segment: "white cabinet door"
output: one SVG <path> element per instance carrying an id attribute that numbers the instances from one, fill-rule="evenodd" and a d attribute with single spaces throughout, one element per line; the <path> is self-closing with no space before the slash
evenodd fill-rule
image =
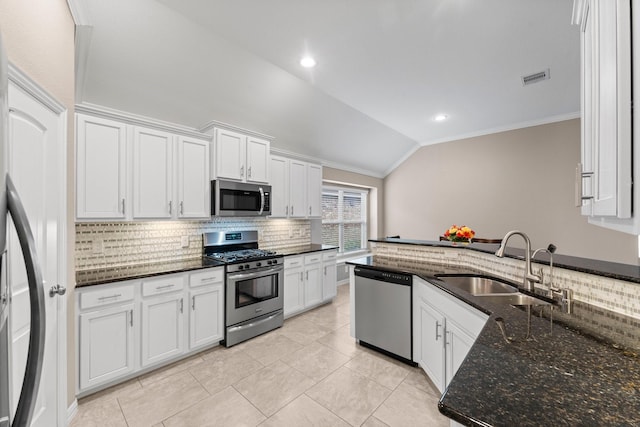
<path id="1" fill-rule="evenodd" d="M 173 136 L 168 133 L 139 127 L 135 127 L 133 142 L 133 218 L 171 218 L 173 207 L 172 195 L 173 191 Z"/>
<path id="2" fill-rule="evenodd" d="M 294 218 L 303 218 L 307 216 L 306 193 L 306 179 L 307 163 L 295 160 L 289 160 L 289 217 Z"/>
<path id="3" fill-rule="evenodd" d="M 475 340 L 467 331 L 456 324 L 453 320 L 449 318 L 446 325 L 446 352 L 447 356 L 446 369 L 446 385 L 450 383 L 458 369 L 466 357 Z"/>
<path id="4" fill-rule="evenodd" d="M 270 149 L 270 141 L 248 136 L 246 142 L 247 169 L 246 178 L 246 182 L 269 183 Z"/>
<path id="5" fill-rule="evenodd" d="M 80 379 L 79 377 L 80 388 L 84 389 L 102 384 L 133 372 L 134 368 L 134 303 L 99 310 L 79 315 Z"/>
<path id="6" fill-rule="evenodd" d="M 270 173 L 270 181 L 272 189 L 271 194 L 271 217 L 281 217 L 286 218 L 289 213 L 289 160 L 283 157 L 275 156 L 271 156 Z"/>
<path id="7" fill-rule="evenodd" d="M 216 177 L 241 181 L 245 179 L 246 136 L 239 133 L 218 128 L 215 131 L 215 169 Z"/>
<path id="8" fill-rule="evenodd" d="M 308 212 L 308 217 L 320 218 L 322 214 L 321 210 L 322 188 L 322 165 L 309 164 L 307 171 L 307 190 Z"/>
<path id="9" fill-rule="evenodd" d="M 589 222 L 615 229 L 616 219 L 629 219 L 632 215 L 632 114 L 631 17 L 630 1 L 588 0 L 582 20 L 581 50 L 582 62 L 582 170 L 577 179 L 582 181 L 582 194 L 577 195 L 586 198 L 582 203 L 582 214 L 599 217 L 603 220 Z M 618 223 L 623 231 L 628 222 L 622 221 Z"/>
<path id="10" fill-rule="evenodd" d="M 180 355 L 183 351 L 184 323 L 183 317 L 184 309 L 184 302 L 183 293 L 173 293 L 171 294 L 148 298 L 142 301 L 142 329 L 141 333 L 142 349 L 141 359 L 143 367 Z"/>
<path id="11" fill-rule="evenodd" d="M 336 296 L 337 292 L 337 266 L 335 260 L 331 262 L 323 262 L 323 276 L 322 280 L 323 290 L 322 295 L 323 301 L 327 301 L 332 299 Z"/>
<path id="12" fill-rule="evenodd" d="M 223 339 L 224 335 L 224 285 L 221 283 L 217 285 L 199 288 L 190 292 L 190 297 L 189 348 L 192 349 L 217 342 Z"/>
<path id="13" fill-rule="evenodd" d="M 125 197 L 127 175 L 126 170 L 126 125 L 119 122 L 78 114 L 77 119 L 76 139 L 77 143 L 77 209 L 76 214 L 78 219 L 124 219 L 126 215 L 126 202 Z"/>
<path id="14" fill-rule="evenodd" d="M 414 344 L 414 351 L 418 353 L 416 361 L 431 379 L 441 393 L 444 391 L 446 378 L 445 373 L 445 348 L 444 344 L 445 328 L 445 317 L 422 298 L 420 298 L 414 313 L 414 329 L 418 334 L 419 342 Z"/>
<path id="15" fill-rule="evenodd" d="M 284 309 L 284 316 L 288 317 L 303 310 L 305 305 L 304 290 L 304 272 L 302 267 L 290 268 L 285 267 L 284 278 Z"/>
<path id="16" fill-rule="evenodd" d="M 305 265 L 305 307 L 311 307 L 319 304 L 323 301 L 322 288 L 322 263 L 317 263 L 312 265 Z"/>
<path id="17" fill-rule="evenodd" d="M 176 210 L 178 218 L 210 218 L 210 206 L 209 149 L 210 143 L 205 140 L 201 140 L 183 137 L 179 137 L 178 142 L 178 174 L 177 178 L 178 194 Z"/>

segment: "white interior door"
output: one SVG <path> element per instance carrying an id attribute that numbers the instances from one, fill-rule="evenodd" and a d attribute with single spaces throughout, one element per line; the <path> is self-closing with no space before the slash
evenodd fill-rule
<path id="1" fill-rule="evenodd" d="M 62 370 L 58 358 L 58 311 L 64 312 L 64 299 L 49 297 L 48 289 L 57 284 L 64 285 L 63 269 L 59 264 L 59 254 L 65 250 L 60 244 L 65 241 L 61 234 L 64 230 L 63 208 L 66 183 L 62 169 L 64 165 L 64 114 L 55 113 L 12 83 L 9 84 L 9 142 L 8 147 L 9 171 L 23 203 L 34 235 L 38 257 L 41 264 L 44 283 L 46 318 L 46 333 L 43 368 L 36 406 L 34 412 L 32 426 L 48 426 L 60 424 L 59 393 L 64 393 L 65 385 L 59 383 L 58 373 Z M 9 284 L 13 300 L 10 316 L 10 329 L 12 349 L 10 357 L 11 369 L 12 413 L 15 412 L 22 384 L 28 349 L 30 322 L 29 296 L 26 272 L 17 236 L 11 224 L 8 240 Z"/>

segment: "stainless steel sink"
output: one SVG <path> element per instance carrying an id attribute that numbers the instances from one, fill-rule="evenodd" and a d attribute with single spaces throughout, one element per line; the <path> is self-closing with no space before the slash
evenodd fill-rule
<path id="1" fill-rule="evenodd" d="M 438 275 L 437 277 L 448 285 L 464 291 L 478 297 L 482 297 L 483 301 L 494 303 L 498 303 L 512 305 L 550 305 L 551 303 L 545 300 L 521 293 L 516 286 L 504 281 L 498 279 L 485 276 L 461 275 Z"/>
<path id="2" fill-rule="evenodd" d="M 504 295 L 506 294 L 496 295 L 482 295 L 483 301 L 494 303 L 506 304 L 511 305 L 520 305 L 524 306 L 529 305 L 551 305 L 551 303 L 547 301 L 535 297 L 520 293 L 514 293 L 516 294 Z"/>
<path id="3" fill-rule="evenodd" d="M 491 278 L 483 276 L 472 276 L 468 275 L 450 276 L 438 276 L 439 279 L 452 286 L 476 296 L 503 294 L 510 294 L 517 293 L 518 289 L 513 285 Z"/>

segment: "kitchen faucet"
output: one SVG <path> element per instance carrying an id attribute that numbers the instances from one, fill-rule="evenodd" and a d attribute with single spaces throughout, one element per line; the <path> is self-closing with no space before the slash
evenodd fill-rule
<path id="1" fill-rule="evenodd" d="M 531 262 L 531 243 L 529 237 L 524 233 L 518 230 L 514 230 L 507 233 L 502 240 L 499 248 L 495 253 L 496 256 L 502 258 L 505 251 L 507 242 L 512 235 L 520 235 L 524 239 L 526 244 L 525 255 L 525 271 L 523 283 L 525 290 L 532 292 L 535 290 L 534 283 L 541 283 L 541 277 L 537 275 L 533 274 Z"/>

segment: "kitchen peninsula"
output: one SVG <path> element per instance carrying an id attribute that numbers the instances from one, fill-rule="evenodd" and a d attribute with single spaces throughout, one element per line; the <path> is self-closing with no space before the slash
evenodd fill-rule
<path id="1" fill-rule="evenodd" d="M 637 274 L 633 276 L 634 267 L 605 263 L 596 264 L 574 257 L 557 257 L 554 267 L 554 283 L 558 288 L 572 288 L 576 300 L 574 313 L 569 315 L 554 310 L 550 316 L 547 308 L 541 315 L 539 307 L 533 307 L 535 315 L 531 320 L 531 337 L 526 340 L 527 314 L 521 307 L 493 302 L 460 290 L 434 277 L 439 274 L 471 273 L 501 277 L 517 284 L 522 281 L 523 264 L 520 251 L 510 248 L 506 259 L 499 259 L 493 255 L 498 246 L 485 244 L 454 245 L 450 243 L 396 239 L 373 240 L 373 256 L 350 262 L 352 265 L 392 272 L 414 274 L 414 285 L 435 288 L 489 315 L 487 322 L 443 394 L 439 404 L 440 411 L 457 422 L 467 425 L 636 425 L 640 422 L 640 346 L 638 306 L 640 287 Z M 548 275 L 548 263 L 533 264 L 536 272 L 540 268 Z M 588 265 L 603 267 L 601 272 L 591 267 L 587 274 Z M 626 301 L 620 301 L 614 295 L 624 295 Z M 506 328 L 505 334 L 501 333 L 500 323 Z M 414 327 L 414 346 L 417 338 Z"/>

